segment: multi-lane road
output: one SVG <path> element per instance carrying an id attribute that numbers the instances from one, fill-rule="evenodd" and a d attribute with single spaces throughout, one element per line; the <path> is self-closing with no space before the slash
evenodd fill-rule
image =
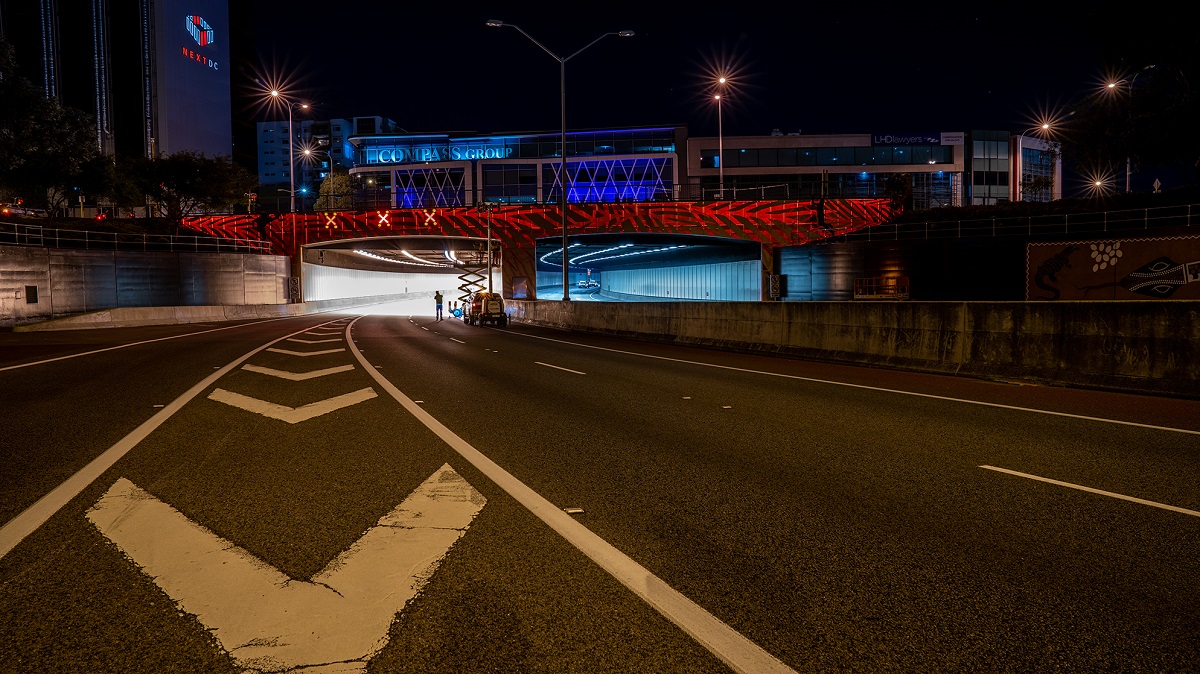
<path id="1" fill-rule="evenodd" d="M 425 301 L 367 315 L 323 315 L 254 322 L 0 335 L 0 672 L 466 672 L 1195 671 L 1200 664 L 1200 401 L 1039 387 L 849 367 L 560 332 L 514 324 L 502 330 L 434 320 Z"/>

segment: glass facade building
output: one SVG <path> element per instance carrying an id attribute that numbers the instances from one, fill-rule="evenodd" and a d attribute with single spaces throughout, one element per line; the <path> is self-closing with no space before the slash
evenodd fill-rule
<path id="1" fill-rule="evenodd" d="M 465 207 L 483 203 L 514 204 L 551 204 L 568 203 L 637 203 L 671 201 L 863 199 L 894 198 L 913 210 L 1011 201 L 1060 199 L 1061 160 L 1050 146 L 1035 139 L 994 131 L 904 134 L 886 133 L 829 135 L 772 134 L 768 136 L 688 137 L 686 126 L 648 127 L 568 132 L 565 181 L 563 175 L 562 135 L 558 132 L 493 135 L 443 134 L 405 134 L 388 125 L 373 133 L 333 119 L 318 146 L 349 170 L 354 209 Z M 286 178 L 286 164 L 279 159 L 279 126 L 260 125 L 260 182 Z M 319 181 L 324 172 L 305 173 L 309 166 L 297 163 L 298 179 Z M 319 122 L 308 122 L 304 129 L 325 129 Z"/>
<path id="2" fill-rule="evenodd" d="M 561 204 L 565 191 L 567 203 L 612 203 L 674 200 L 678 183 L 677 126 L 597 131 L 580 131 L 567 133 L 566 181 L 562 180 L 562 136 L 556 133 L 486 136 L 458 136 L 447 134 L 357 136 L 349 139 L 355 157 L 351 177 L 363 208 L 414 208 L 470 206 L 486 202 L 509 204 Z"/>

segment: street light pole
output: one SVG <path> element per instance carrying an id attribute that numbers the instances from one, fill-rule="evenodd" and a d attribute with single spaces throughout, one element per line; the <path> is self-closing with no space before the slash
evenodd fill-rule
<path id="1" fill-rule="evenodd" d="M 289 174 L 290 212 L 295 213 L 295 186 L 294 182 L 295 170 L 295 157 L 293 145 L 294 141 L 293 120 L 293 111 L 291 103 L 287 102 L 289 138 L 288 140 L 289 160 Z"/>
<path id="2" fill-rule="evenodd" d="M 295 185 L 294 180 L 295 168 L 294 153 L 293 106 L 292 102 L 277 89 L 273 89 L 269 91 L 269 95 L 278 100 L 282 100 L 286 106 L 288 111 L 288 127 L 289 135 L 288 142 L 289 164 L 289 184 L 290 206 L 290 213 L 295 213 Z"/>
<path id="3" fill-rule="evenodd" d="M 723 91 L 727 78 L 721 75 L 717 80 L 718 88 L 718 92 L 714 97 L 717 103 L 718 111 L 718 154 L 719 182 L 718 199 L 723 198 L 724 185 L 723 172 L 723 140 L 722 117 L 722 103 Z"/>
<path id="4" fill-rule="evenodd" d="M 714 97 L 717 102 L 718 112 L 718 156 L 719 180 L 718 199 L 723 198 L 723 189 L 724 185 L 723 174 L 723 134 L 722 125 L 721 102 L 722 96 L 718 94 Z"/>
<path id="5" fill-rule="evenodd" d="M 492 208 L 489 204 L 487 211 L 487 255 L 488 277 L 488 290 L 489 294 L 493 292 L 492 277 L 493 274 L 492 269 L 493 265 L 492 256 L 492 245 L 490 233 L 492 218 Z"/>
<path id="6" fill-rule="evenodd" d="M 560 63 L 561 132 L 560 173 L 561 194 L 560 199 L 562 238 L 562 283 L 563 301 L 570 301 L 569 290 L 567 217 L 567 206 L 569 191 L 567 168 L 566 120 L 565 63 L 609 35 L 617 35 L 621 37 L 631 37 L 635 35 L 634 31 L 628 30 L 604 33 L 590 43 L 569 56 L 561 57 L 550 50 L 518 26 L 500 20 L 492 19 L 485 22 L 487 27 L 511 27 L 515 29 Z"/>

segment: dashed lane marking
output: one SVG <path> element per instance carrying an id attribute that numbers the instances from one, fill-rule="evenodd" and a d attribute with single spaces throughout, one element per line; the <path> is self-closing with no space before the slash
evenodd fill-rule
<path id="1" fill-rule="evenodd" d="M 550 364 L 538 361 L 535 361 L 535 364 L 568 372 L 580 375 L 586 375 L 585 372 L 578 371 Z"/>
<path id="2" fill-rule="evenodd" d="M 982 464 L 980 468 L 999 472 L 1056 485 L 1114 498 L 1168 510 L 1188 515 L 1200 517 L 1200 512 L 1166 504 L 1089 487 L 1011 470 Z"/>
<path id="3" fill-rule="evenodd" d="M 537 517 L 630 590 L 739 674 L 797 674 L 794 670 L 743 635 L 676 590 L 503 469 L 444 425 L 397 388 L 380 373 L 370 367 L 352 342 L 349 348 L 379 386 L 452 448 Z"/>

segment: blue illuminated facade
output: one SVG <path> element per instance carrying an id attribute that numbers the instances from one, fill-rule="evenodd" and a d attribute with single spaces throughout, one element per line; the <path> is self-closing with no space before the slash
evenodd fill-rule
<path id="1" fill-rule="evenodd" d="M 354 150 L 354 167 L 350 171 L 360 208 L 415 208 L 469 206 L 485 202 L 510 204 L 561 203 L 563 196 L 561 133 L 537 133 L 516 135 L 458 136 L 451 134 L 423 134 L 359 136 L 348 139 Z M 567 202 L 640 202 L 672 200 L 680 182 L 677 146 L 687 141 L 684 127 L 648 127 L 593 131 L 579 131 L 567 133 Z"/>
<path id="2" fill-rule="evenodd" d="M 765 136 L 689 137 L 685 125 L 567 132 L 566 181 L 562 176 L 561 132 L 486 135 L 444 133 L 406 134 L 391 123 L 367 127 L 330 120 L 331 128 L 345 127 L 341 134 L 329 132 L 327 144 L 312 126 L 319 157 L 349 168 L 352 209 L 467 207 L 486 202 L 502 204 L 562 204 L 565 181 L 567 203 L 639 203 L 663 201 L 859 199 L 864 198 L 900 198 L 906 208 L 921 209 L 1022 200 L 1060 199 L 1061 160 L 1028 138 L 994 131 L 809 135 L 774 133 Z M 265 185 L 286 178 L 286 160 L 260 122 L 260 181 Z M 316 187 L 325 173 L 308 174 L 309 164 L 297 163 L 298 185 Z"/>

